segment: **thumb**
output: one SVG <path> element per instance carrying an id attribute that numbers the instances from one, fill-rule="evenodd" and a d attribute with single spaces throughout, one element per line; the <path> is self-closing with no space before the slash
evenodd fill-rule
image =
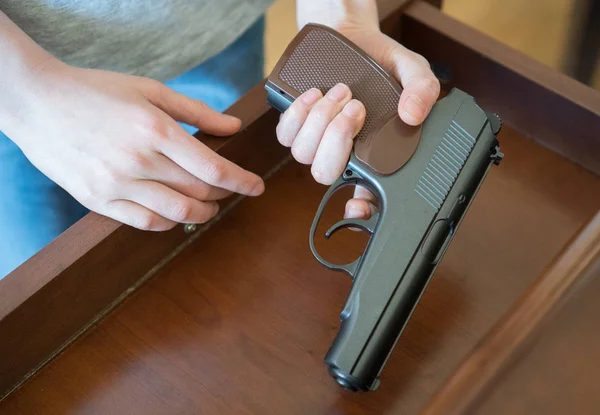
<path id="1" fill-rule="evenodd" d="M 403 121 L 412 126 L 421 124 L 429 113 L 439 96 L 440 90 L 440 86 L 439 82 L 433 73 L 427 60 L 421 56 L 407 49 L 400 45 L 398 46 L 394 64 L 396 75 L 400 80 L 403 86 L 403 90 L 398 107 L 399 114 Z"/>
<path id="2" fill-rule="evenodd" d="M 160 82 L 144 78 L 141 87 L 142 92 L 149 102 L 169 115 L 175 120 L 191 125 L 201 130 L 202 132 L 218 136 L 225 136 L 230 135 L 238 131 L 241 126 L 241 120 L 235 117 L 221 113 L 211 108 L 203 102 L 186 96 L 175 91 Z"/>
<path id="3" fill-rule="evenodd" d="M 423 122 L 439 96 L 440 90 L 439 82 L 433 73 L 428 61 L 422 56 L 410 50 L 384 35 L 384 41 L 379 44 L 385 52 L 383 61 L 384 67 L 390 70 L 401 83 L 403 88 L 398 107 L 398 111 L 402 120 L 410 125 L 418 125 Z"/>

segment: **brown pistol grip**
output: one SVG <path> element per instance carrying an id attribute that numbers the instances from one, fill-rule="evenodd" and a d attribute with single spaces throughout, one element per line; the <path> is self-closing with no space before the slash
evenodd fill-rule
<path id="1" fill-rule="evenodd" d="M 407 125 L 399 118 L 397 109 L 402 89 L 396 80 L 384 70 L 370 57 L 347 38 L 324 25 L 308 24 L 300 31 L 287 48 L 268 78 L 266 87 L 269 92 L 269 102 L 282 112 L 300 95 L 311 88 L 316 88 L 325 93 L 339 82 L 349 86 L 354 98 L 362 102 L 366 109 L 366 118 L 363 126 L 355 138 L 354 153 L 359 160 L 367 165 L 376 173 L 383 175 L 392 174 L 405 164 L 417 148 L 420 138 L 421 128 Z"/>

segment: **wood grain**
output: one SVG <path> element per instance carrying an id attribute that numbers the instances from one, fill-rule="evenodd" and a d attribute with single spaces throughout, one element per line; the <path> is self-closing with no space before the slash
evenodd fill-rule
<path id="1" fill-rule="evenodd" d="M 190 237 L 181 226 L 164 233 L 142 232 L 91 212 L 32 258 L 0 281 L 0 355 L 12 357 L 0 359 L 0 398 L 8 392 L 100 316 L 121 296 L 127 293 L 153 268 Z M 245 124 L 242 131 L 229 138 L 198 136 L 209 146 L 225 157 L 262 176 L 288 154 L 273 136 L 272 127 L 278 115 L 267 106 L 263 85 L 259 85 L 241 101 L 232 107 L 228 112 L 241 118 Z M 223 209 L 235 199 L 230 198 L 221 204 Z"/>
<path id="2" fill-rule="evenodd" d="M 376 0 L 379 16 L 380 22 L 382 22 L 389 18 L 402 14 L 406 8 L 417 0 Z"/>
<path id="3" fill-rule="evenodd" d="M 338 328 L 338 317 L 351 284 L 346 276 L 323 269 L 310 254 L 307 239 L 310 223 L 325 188 L 314 183 L 306 166 L 288 164 L 267 182 L 267 191 L 261 198 L 247 199 L 157 273 L 155 277 L 104 320 L 0 404 L 1 414 L 198 414 L 416 414 L 490 328 L 524 292 L 566 242 L 600 205 L 600 178 L 508 128 L 500 134 L 506 158 L 500 167 L 494 168 L 470 210 L 383 373 L 381 388 L 374 393 L 355 395 L 343 391 L 328 377 L 322 360 Z M 356 235 L 341 237 L 333 238 L 328 254 L 338 258 L 357 255 L 364 241 Z M 337 199 L 333 207 L 325 212 L 323 228 L 341 216 L 343 199 Z"/>
<path id="4" fill-rule="evenodd" d="M 493 390 L 498 382 L 507 382 L 500 379 L 511 364 L 528 351 L 528 346 L 539 337 L 545 326 L 554 323 L 549 321 L 567 301 L 573 301 L 573 291 L 589 284 L 592 279 L 600 280 L 600 272 L 592 276 L 590 270 L 600 266 L 600 210 L 595 216 L 565 248 L 526 293 L 496 325 L 493 329 L 445 384 L 421 415 L 457 415 L 475 412 L 486 413 L 473 408 L 487 398 L 486 394 L 499 392 Z M 519 401 L 540 400 L 545 401 L 549 395 L 547 391 L 543 392 L 543 398 L 527 395 L 522 391 L 512 396 Z M 595 320 L 599 313 L 582 316 L 582 319 Z M 594 333 L 595 344 L 600 344 L 600 335 Z M 573 348 L 581 348 L 583 344 L 572 342 Z M 575 332 L 576 337 L 589 337 L 589 335 Z M 521 383 L 527 384 L 516 376 L 509 376 Z M 504 408 L 504 413 L 515 413 Z M 539 371 L 529 374 L 536 377 Z M 600 351 L 595 358 L 600 360 Z M 564 413 L 555 409 L 553 413 Z M 550 413 L 534 411 L 529 413 Z M 515 369 L 520 373 L 524 369 Z M 572 360 L 567 356 L 565 361 Z"/>
<path id="5" fill-rule="evenodd" d="M 519 356 L 484 399 L 469 412 L 470 414 L 493 415 L 505 414 L 518 415 L 541 414 L 552 415 L 575 414 L 590 415 L 598 413 L 600 406 L 600 389 L 598 385 L 598 368 L 600 364 L 600 336 L 598 332 L 598 318 L 600 314 L 600 261 L 596 261 L 583 278 L 585 283 L 580 284 L 565 300 L 566 304 L 554 313 L 545 326 L 543 330 Z"/>
<path id="6" fill-rule="evenodd" d="M 105 313 L 140 283 L 143 278 L 190 238 L 180 227 L 165 233 L 149 233 L 139 231 L 92 212 L 70 228 L 12 273 L 0 281 L 0 333 L 5 341 L 0 341 L 0 354 L 15 358 L 0 360 L 0 399 L 47 361 Z M 198 134 L 198 138 L 214 150 L 245 168 L 262 175 L 279 163 L 290 151 L 279 145 L 274 135 L 274 124 L 279 115 L 268 107 L 263 84 L 260 84 L 225 112 L 243 119 L 242 131 L 230 138 L 219 138 Z M 383 0 L 381 4 L 381 19 L 401 12 L 412 0 Z M 222 210 L 232 202 L 232 198 L 221 203 Z"/>
<path id="7" fill-rule="evenodd" d="M 512 52 L 495 53 L 497 43 L 476 40 L 477 35 L 426 5 L 414 5 L 407 20 L 391 10 L 383 25 L 387 32 L 439 57 L 450 56 L 461 74 L 454 79 L 490 110 L 496 110 L 517 129 L 505 128 L 500 138 L 507 159 L 493 171 L 463 224 L 387 367 L 381 389 L 375 394 L 353 395 L 340 391 L 325 372 L 322 359 L 337 329 L 337 320 L 351 281 L 321 268 L 309 253 L 306 238 L 312 216 L 325 189 L 315 184 L 306 168 L 293 163 L 271 178 L 265 196 L 244 201 L 164 267 L 163 261 L 189 238 L 178 230 L 158 236 L 136 231 L 91 214 L 0 284 L 0 354 L 11 357 L 0 361 L 0 386 L 15 383 L 99 316 L 120 296 L 152 271 L 155 278 L 0 405 L 2 414 L 129 413 L 417 413 L 462 359 L 526 289 L 552 257 L 600 205 L 600 182 L 598 176 L 526 138 L 530 137 L 565 154 L 593 171 L 600 153 L 593 132 L 599 121 L 596 96 L 527 62 L 519 67 Z M 248 128 L 231 139 L 204 138 L 223 155 L 262 175 L 288 153 L 272 136 L 278 115 L 266 108 L 263 86 L 259 86 L 231 111 L 243 115 Z M 334 257 L 358 256 L 365 239 L 355 234 L 346 238 L 333 238 L 339 244 L 326 250 Z M 341 213 L 342 199 L 326 215 L 331 221 Z M 558 107 L 566 119 L 553 115 Z"/>
<path id="8" fill-rule="evenodd" d="M 478 103 L 487 110 L 498 113 L 505 124 L 511 125 L 535 140 L 600 175 L 600 95 L 597 91 L 545 66 L 531 58 L 467 26 L 440 12 L 425 2 L 420 1 L 411 4 L 406 10 L 401 23 L 397 25 L 393 37 L 400 39 L 407 47 L 420 53 L 433 63 L 444 65 L 452 69 L 452 80 L 450 86 L 455 86 L 476 97 Z"/>

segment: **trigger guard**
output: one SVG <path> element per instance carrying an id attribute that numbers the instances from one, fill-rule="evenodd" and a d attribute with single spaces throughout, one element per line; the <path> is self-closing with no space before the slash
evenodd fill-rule
<path id="1" fill-rule="evenodd" d="M 373 214 L 370 219 L 345 219 L 338 222 L 328 229 L 325 234 L 325 238 L 328 239 L 337 231 L 345 228 L 354 227 L 358 228 L 372 235 L 378 220 L 379 212 Z"/>
<path id="2" fill-rule="evenodd" d="M 360 257 L 356 260 L 350 263 L 342 265 L 332 263 L 324 259 L 318 252 L 314 242 L 316 230 L 320 221 L 322 213 L 330 198 L 335 192 L 344 187 L 357 184 L 357 180 L 354 178 L 347 178 L 342 176 L 333 183 L 323 198 L 320 204 L 314 219 L 310 230 L 309 245 L 313 256 L 324 266 L 329 269 L 339 271 L 343 271 L 350 275 L 353 279 L 356 272 L 356 269 L 361 258 Z"/>

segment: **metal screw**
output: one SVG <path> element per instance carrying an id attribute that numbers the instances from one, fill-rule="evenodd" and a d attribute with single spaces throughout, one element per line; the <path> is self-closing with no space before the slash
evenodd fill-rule
<path id="1" fill-rule="evenodd" d="M 197 225 L 195 224 L 185 224 L 184 227 L 184 232 L 187 233 L 192 233 L 196 231 L 197 227 Z"/>

